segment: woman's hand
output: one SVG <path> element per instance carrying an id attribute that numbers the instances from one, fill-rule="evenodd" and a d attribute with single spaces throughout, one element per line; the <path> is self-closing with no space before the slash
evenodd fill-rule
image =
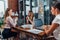
<path id="1" fill-rule="evenodd" d="M 28 17 L 28 15 L 26 18 L 27 24 L 29 23 L 28 20 L 29 22 Z"/>
<path id="2" fill-rule="evenodd" d="M 15 22 L 19 21 L 18 20 L 17 16 L 15 19 Z"/>
<path id="3" fill-rule="evenodd" d="M 44 30 L 43 32 L 40 32 L 39 34 L 40 36 L 44 36 L 45 34 Z"/>
<path id="4" fill-rule="evenodd" d="M 30 20 L 28 16 L 27 15 L 26 20 Z"/>
<path id="5" fill-rule="evenodd" d="M 28 20 L 28 16 L 27 15 L 26 20 Z"/>
<path id="6" fill-rule="evenodd" d="M 49 29 L 49 26 L 48 25 L 44 25 L 43 29 L 44 31 Z"/>

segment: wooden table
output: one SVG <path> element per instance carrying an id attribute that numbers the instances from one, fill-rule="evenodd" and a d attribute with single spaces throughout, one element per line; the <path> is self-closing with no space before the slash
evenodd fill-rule
<path id="1" fill-rule="evenodd" d="M 27 35 L 34 37 L 39 40 L 42 40 L 42 38 L 41 34 L 36 34 L 26 31 L 31 29 L 27 28 L 24 28 L 26 29 L 19 27 L 15 27 L 16 29 L 20 31 L 20 34 L 22 32 L 26 34 Z"/>

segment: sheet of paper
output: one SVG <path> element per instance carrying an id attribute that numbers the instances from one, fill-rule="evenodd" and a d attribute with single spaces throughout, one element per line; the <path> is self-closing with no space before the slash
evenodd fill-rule
<path id="1" fill-rule="evenodd" d="M 27 30 L 27 31 L 32 33 L 37 34 L 44 31 L 36 29 L 31 29 L 33 30 Z"/>
<path id="2" fill-rule="evenodd" d="M 34 26 L 30 24 L 25 24 L 27 25 L 23 25 L 20 27 L 25 28 L 30 28 Z"/>

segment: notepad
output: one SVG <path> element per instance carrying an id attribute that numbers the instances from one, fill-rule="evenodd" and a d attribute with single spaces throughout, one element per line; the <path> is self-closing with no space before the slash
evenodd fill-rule
<path id="1" fill-rule="evenodd" d="M 35 34 L 39 34 L 40 32 L 44 32 L 42 30 L 34 29 L 30 30 L 27 30 L 27 31 Z"/>
<path id="2" fill-rule="evenodd" d="M 23 25 L 20 27 L 25 28 L 30 28 L 34 26 L 30 24 L 25 24 L 27 25 Z"/>

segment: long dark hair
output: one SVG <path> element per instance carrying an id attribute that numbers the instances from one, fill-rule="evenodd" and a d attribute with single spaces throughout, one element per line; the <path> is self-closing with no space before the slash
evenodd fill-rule
<path id="1" fill-rule="evenodd" d="M 8 18 L 9 14 L 8 11 L 12 10 L 9 8 L 7 8 L 5 12 L 4 18 L 5 20 L 7 16 Z"/>
<path id="2" fill-rule="evenodd" d="M 58 9 L 60 12 L 60 2 L 57 2 L 53 7 Z"/>

